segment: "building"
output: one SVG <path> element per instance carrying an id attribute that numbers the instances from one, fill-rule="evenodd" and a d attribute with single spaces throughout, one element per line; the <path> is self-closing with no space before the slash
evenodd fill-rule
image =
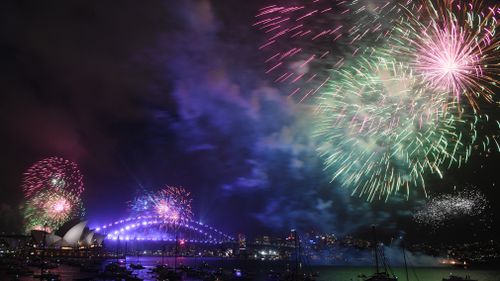
<path id="1" fill-rule="evenodd" d="M 71 220 L 62 225 L 58 230 L 51 233 L 41 230 L 32 230 L 31 235 L 35 245 L 41 246 L 45 248 L 60 249 L 85 249 L 97 247 L 101 247 L 105 236 L 97 233 L 87 227 L 87 221 Z"/>

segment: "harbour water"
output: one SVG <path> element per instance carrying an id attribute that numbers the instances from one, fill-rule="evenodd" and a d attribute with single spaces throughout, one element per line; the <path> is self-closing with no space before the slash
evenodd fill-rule
<path id="1" fill-rule="evenodd" d="M 177 266 L 183 266 L 198 267 L 205 264 L 213 268 L 223 268 L 225 272 L 230 272 L 236 268 L 238 269 L 251 280 L 264 281 L 268 279 L 269 271 L 282 272 L 293 265 L 284 262 L 268 261 L 229 260 L 225 259 L 207 258 L 182 258 L 177 258 Z M 439 281 L 451 274 L 462 276 L 469 276 L 480 281 L 500 281 L 500 269 L 468 269 L 452 267 L 417 267 L 408 269 L 409 281 Z M 306 266 L 304 272 L 314 272 L 319 274 L 318 281 L 354 281 L 363 280 L 357 276 L 364 275 L 368 276 L 374 272 L 373 267 L 318 266 Z M 118 261 L 129 267 L 130 264 L 142 264 L 146 269 L 134 270 L 134 275 L 144 280 L 156 280 L 150 270 L 163 262 L 170 266 L 174 266 L 174 258 L 148 257 L 129 257 Z M 62 280 L 69 281 L 74 279 L 92 277 L 92 274 L 80 272 L 80 268 L 66 265 L 60 265 L 58 269 L 53 269 L 52 272 L 59 274 Z M 392 270 L 399 280 L 407 281 L 405 268 L 393 268 Z M 32 277 L 24 277 L 19 280 L 37 280 Z M 8 276 L 4 276 L 1 280 L 11 280 Z M 185 280 L 191 281 L 197 280 L 186 278 Z"/>

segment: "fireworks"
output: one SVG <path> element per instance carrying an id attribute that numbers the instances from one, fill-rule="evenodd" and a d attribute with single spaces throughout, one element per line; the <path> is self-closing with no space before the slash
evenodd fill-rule
<path id="1" fill-rule="evenodd" d="M 319 95 L 315 132 L 319 145 L 318 150 L 325 163 L 325 169 L 333 172 L 332 179 L 353 188 L 353 194 L 366 195 L 369 200 L 385 198 L 404 187 L 408 196 L 412 188 L 421 187 L 425 192 L 425 176 L 431 173 L 443 178 L 443 171 L 453 166 L 459 167 L 468 160 L 474 148 L 480 147 L 488 151 L 493 143 L 499 148 L 497 138 L 478 136 L 478 128 L 489 122 L 488 116 L 480 113 L 477 98 L 481 96 L 492 103 L 500 71 L 500 42 L 496 34 L 498 6 L 487 7 L 480 1 L 425 0 L 417 1 L 392 0 L 368 1 L 302 0 L 271 5 L 260 9 L 256 16 L 255 26 L 264 32 L 265 40 L 260 48 L 266 55 L 266 73 L 276 77 L 275 82 L 285 85 L 303 101 L 313 95 Z M 466 96 L 472 106 L 461 104 L 460 96 Z"/>
<path id="2" fill-rule="evenodd" d="M 473 107 L 478 108 L 477 98 L 482 97 L 489 102 L 493 102 L 493 89 L 498 88 L 500 68 L 500 40 L 496 32 L 498 7 L 488 7 L 478 1 L 422 0 L 421 4 L 414 8 L 405 9 L 407 16 L 398 22 L 392 36 L 391 44 L 386 50 L 400 59 L 409 62 L 418 74 L 432 87 L 448 91 L 453 97 L 459 100 L 464 95 Z"/>
<path id="3" fill-rule="evenodd" d="M 431 199 L 421 208 L 414 214 L 414 219 L 417 223 L 438 228 L 451 221 L 451 220 L 458 219 L 465 217 L 481 217 L 489 207 L 489 203 L 485 196 L 478 190 L 470 189 L 451 194 L 441 195 Z"/>
<path id="4" fill-rule="evenodd" d="M 80 198 L 68 192 L 61 190 L 43 190 L 38 192 L 33 196 L 27 200 L 24 209 L 24 214 L 26 230 L 27 231 L 34 229 L 44 229 L 48 231 L 52 231 L 57 229 L 67 221 L 74 218 L 78 218 L 84 214 L 84 210 L 82 202 Z"/>
<path id="5" fill-rule="evenodd" d="M 129 207 L 132 214 L 136 216 L 149 215 L 152 211 L 154 207 L 154 200 L 153 202 L 154 193 L 147 191 L 143 191 L 140 195 L 135 197 L 130 203 L 129 201 Z"/>
<path id="6" fill-rule="evenodd" d="M 83 191 L 83 177 L 78 168 L 76 163 L 57 157 L 52 157 L 41 160 L 30 167 L 24 175 L 22 187 L 26 200 L 23 210 L 26 231 L 28 232 L 33 229 L 39 229 L 49 231 L 55 230 L 68 220 L 82 216 L 84 212 L 84 210 L 80 195 Z"/>
<path id="7" fill-rule="evenodd" d="M 22 188 L 26 198 L 30 198 L 32 196 L 36 196 L 36 193 L 42 191 L 62 191 L 71 193 L 75 196 L 79 196 L 84 190 L 83 186 L 82 175 L 80 172 L 76 163 L 57 157 L 50 157 L 40 161 L 31 166 L 24 175 L 22 186 Z"/>
<path id="8" fill-rule="evenodd" d="M 395 0 L 384 0 L 378 1 L 302 0 L 267 6 L 258 11 L 254 26 L 263 31 L 266 39 L 259 49 L 265 54 L 266 73 L 273 76 L 276 82 L 288 86 L 291 96 L 296 96 L 301 103 L 319 91 L 331 79 L 329 71 L 333 68 L 337 68 L 343 65 L 345 60 L 353 56 L 369 54 L 375 45 L 381 43 L 391 29 L 391 23 L 396 20 L 403 14 L 400 6 L 394 4 Z M 405 6 L 411 6 L 412 1 L 405 1 Z"/>
<path id="9" fill-rule="evenodd" d="M 149 215 L 154 214 L 167 221 L 174 222 L 184 222 L 192 219 L 191 201 L 190 194 L 184 188 L 178 187 L 166 186 L 165 188 L 155 193 L 148 192 L 135 198 L 130 205 L 130 209 L 134 215 Z"/>
<path id="10" fill-rule="evenodd" d="M 370 56 L 374 48 L 384 46 L 387 52 L 402 61 L 409 62 L 416 72 L 424 77 L 429 86 L 447 91 L 459 99 L 462 95 L 466 96 L 472 105 L 477 108 L 476 98 L 481 96 L 488 101 L 493 101 L 493 89 L 498 87 L 500 67 L 500 40 L 496 34 L 498 6 L 488 7 L 479 1 L 421 0 L 419 2 L 398 0 L 362 1 L 319 0 L 315 1 L 302 0 L 297 2 L 270 5 L 258 10 L 254 26 L 263 31 L 265 39 L 260 48 L 265 54 L 266 73 L 272 75 L 276 82 L 288 88 L 291 96 L 297 96 L 301 102 L 318 92 L 331 78 L 328 71 L 342 66 L 345 62 L 355 56 Z"/>
<path id="11" fill-rule="evenodd" d="M 468 159 L 471 152 L 470 144 L 475 142 L 475 124 L 478 118 L 460 119 L 453 113 L 459 110 L 454 103 L 447 102 L 446 95 L 429 89 L 423 86 L 418 78 L 412 75 L 411 69 L 404 65 L 383 57 L 369 58 L 361 58 L 348 67 L 333 72 L 329 90 L 321 94 L 317 99 L 319 104 L 314 135 L 318 138 L 319 146 L 318 151 L 324 160 L 326 169 L 333 169 L 332 182 L 335 178 L 344 186 L 353 187 L 353 194 L 367 195 L 368 200 L 385 199 L 404 186 L 408 197 L 411 188 L 418 187 L 425 189 L 424 174 L 431 173 L 442 176 L 442 170 L 455 165 L 459 166 Z"/>

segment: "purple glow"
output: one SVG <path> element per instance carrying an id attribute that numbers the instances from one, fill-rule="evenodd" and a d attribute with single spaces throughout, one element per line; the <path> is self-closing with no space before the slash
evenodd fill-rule
<path id="1" fill-rule="evenodd" d="M 173 221 L 166 221 L 160 216 L 144 216 L 132 217 L 116 221 L 107 225 L 116 227 L 109 229 L 104 225 L 98 229 L 108 233 L 105 239 L 117 241 L 115 240 L 162 241 L 175 241 L 175 240 L 164 235 L 164 231 L 176 227 L 187 230 L 202 236 L 205 239 L 195 239 L 187 237 L 182 239 L 183 243 L 210 243 L 208 244 L 221 243 L 227 240 L 234 240 L 233 238 L 210 226 L 201 224 L 198 222 L 191 220 L 185 222 L 187 223 L 177 224 Z M 140 234 L 142 230 L 147 230 L 145 235 Z M 154 229 L 162 230 L 157 232 L 150 232 Z M 123 237 L 119 235 L 127 235 Z"/>

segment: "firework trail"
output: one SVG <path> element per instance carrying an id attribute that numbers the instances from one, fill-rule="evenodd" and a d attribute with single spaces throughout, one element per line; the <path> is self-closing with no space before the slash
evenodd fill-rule
<path id="1" fill-rule="evenodd" d="M 130 209 L 134 215 L 151 215 L 153 214 L 159 216 L 165 220 L 174 223 L 178 222 L 182 223 L 191 220 L 193 215 L 191 207 L 191 202 L 190 193 L 181 187 L 168 186 L 154 193 L 145 191 L 145 194 L 136 197 L 130 204 Z"/>
<path id="2" fill-rule="evenodd" d="M 369 54 L 374 46 L 382 42 L 391 30 L 392 22 L 397 20 L 402 14 L 402 8 L 393 0 L 367 1 L 314 0 L 303 0 L 299 1 L 289 1 L 264 7 L 258 11 L 254 25 L 265 34 L 265 41 L 259 48 L 265 55 L 266 73 L 274 77 L 276 83 L 280 83 L 289 89 L 290 95 L 296 97 L 301 102 L 318 92 L 331 79 L 329 70 L 342 66 L 346 60 L 353 56 Z M 404 1 L 404 6 L 411 6 L 412 1 Z"/>
<path id="3" fill-rule="evenodd" d="M 84 215 L 84 209 L 81 199 L 73 194 L 63 190 L 43 190 L 38 192 L 27 200 L 23 209 L 23 213 L 25 222 L 25 228 L 27 232 L 34 229 L 43 230 L 50 232 L 57 229 L 66 222 L 74 218 L 78 218 Z"/>
<path id="4" fill-rule="evenodd" d="M 57 157 L 50 157 L 37 162 L 33 165 L 25 172 L 22 184 L 22 188 L 26 199 L 36 195 L 39 191 L 62 191 L 70 193 L 77 197 L 82 193 L 84 189 L 82 181 L 83 177 L 78 168 L 77 164 L 65 159 Z"/>
<path id="5" fill-rule="evenodd" d="M 484 194 L 477 190 L 471 189 L 449 194 L 442 195 L 432 198 L 421 208 L 414 214 L 413 220 L 422 225 L 430 226 L 436 229 L 453 220 L 465 217 L 481 217 L 489 207 L 489 203 Z"/>
<path id="6" fill-rule="evenodd" d="M 499 6 L 486 6 L 480 1 L 470 0 L 466 1 L 436 0 L 421 0 L 418 5 L 404 8 L 406 16 L 400 18 L 391 34 L 389 42 L 388 53 L 403 61 L 408 62 L 417 74 L 421 75 L 429 86 L 437 89 L 448 91 L 451 97 L 458 100 L 464 95 L 475 110 L 479 107 L 478 101 L 480 97 L 489 102 L 494 102 L 494 90 L 498 88 L 500 69 L 500 36 L 495 32 L 499 25 L 498 20 Z"/>
<path id="7" fill-rule="evenodd" d="M 382 56 L 376 56 L 369 58 L 360 57 L 348 67 L 332 71 L 332 79 L 327 89 L 317 97 L 318 107 L 315 123 L 315 136 L 318 140 L 318 152 L 324 160 L 326 170 L 333 170 L 332 181 L 337 180 L 344 186 L 353 188 L 353 194 L 365 195 L 369 201 L 376 199 L 386 199 L 403 187 L 408 197 L 411 189 L 418 187 L 425 189 L 424 174 L 436 174 L 442 178 L 444 169 L 461 165 L 468 160 L 472 150 L 472 144 L 479 142 L 476 131 L 476 123 L 482 119 L 477 116 L 466 118 L 457 118 L 459 109 L 455 103 L 448 102 L 446 93 L 437 92 L 425 86 L 417 77 L 413 76 L 409 67 Z"/>

